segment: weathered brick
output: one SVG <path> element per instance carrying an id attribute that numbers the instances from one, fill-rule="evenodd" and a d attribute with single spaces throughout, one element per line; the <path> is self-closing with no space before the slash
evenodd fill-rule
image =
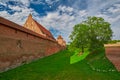
<path id="1" fill-rule="evenodd" d="M 118 71 L 120 71 L 120 44 L 107 44 L 109 45 L 105 45 L 105 50 L 107 58 L 112 62 Z"/>
<path id="2" fill-rule="evenodd" d="M 3 71 L 7 70 L 7 69 L 16 67 L 23 63 L 26 63 L 36 59 L 51 55 L 65 48 L 61 46 L 57 43 L 57 41 L 55 41 L 53 37 L 53 39 L 47 38 L 49 37 L 41 36 L 41 35 L 34 32 L 26 29 L 23 27 L 12 22 L 7 20 L 0 17 L 0 72 Z"/>

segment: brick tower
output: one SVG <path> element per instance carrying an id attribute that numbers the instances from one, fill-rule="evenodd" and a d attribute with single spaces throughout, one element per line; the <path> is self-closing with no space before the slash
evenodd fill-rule
<path id="1" fill-rule="evenodd" d="M 64 41 L 61 35 L 59 35 L 57 39 L 58 44 L 60 44 L 62 46 L 66 47 L 66 44 L 65 39 Z"/>

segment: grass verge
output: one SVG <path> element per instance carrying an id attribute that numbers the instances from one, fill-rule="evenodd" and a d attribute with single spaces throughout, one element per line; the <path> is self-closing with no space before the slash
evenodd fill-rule
<path id="1" fill-rule="evenodd" d="M 65 51 L 62 51 L 53 55 L 43 58 L 28 64 L 25 64 L 21 66 L 14 69 L 10 70 L 6 72 L 0 73 L 0 80 L 119 80 L 120 78 L 120 73 L 118 72 L 116 70 L 112 64 L 105 57 L 103 60 L 104 54 L 92 54 L 88 55 L 86 59 L 83 60 L 73 64 L 70 64 L 70 56 L 72 53 L 67 50 L 63 50 Z M 99 68 L 102 69 L 107 70 L 107 68 L 114 69 L 115 71 L 109 71 L 105 72 L 94 70 L 91 68 L 91 64 L 95 69 Z"/>
<path id="2" fill-rule="evenodd" d="M 70 64 L 72 64 L 82 60 L 86 58 L 87 56 L 88 54 L 89 56 L 89 51 L 85 51 L 84 53 L 80 54 L 80 53 L 76 51 L 75 54 L 70 57 Z"/>

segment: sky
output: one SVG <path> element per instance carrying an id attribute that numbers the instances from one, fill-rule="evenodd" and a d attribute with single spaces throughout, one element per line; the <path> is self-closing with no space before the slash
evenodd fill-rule
<path id="1" fill-rule="evenodd" d="M 120 0 L 0 0 L 0 16 L 1 16 L 16 23 L 20 25 L 23 25 L 25 22 L 27 18 L 30 13 L 32 14 L 34 19 L 46 28 L 51 31 L 51 32 L 56 39 L 58 35 L 62 35 L 64 39 L 68 42 L 70 41 L 69 36 L 71 33 L 73 29 L 74 25 L 78 24 L 87 19 L 88 16 L 93 16 L 102 17 L 108 22 L 112 25 L 110 26 L 113 31 L 113 39 L 120 39 L 120 4 Z"/>

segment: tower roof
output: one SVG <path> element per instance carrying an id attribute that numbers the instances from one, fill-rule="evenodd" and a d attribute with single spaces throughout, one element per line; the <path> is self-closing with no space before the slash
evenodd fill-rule
<path id="1" fill-rule="evenodd" d="M 31 12 L 28 17 L 32 17 L 32 16 Z"/>
<path id="2" fill-rule="evenodd" d="M 63 39 L 61 35 L 59 35 L 57 39 Z"/>
<path id="3" fill-rule="evenodd" d="M 43 33 L 47 35 L 48 35 L 48 36 L 53 38 L 52 34 L 49 32 L 51 31 L 49 31 L 43 27 L 43 26 L 33 19 L 42 32 Z"/>
<path id="4" fill-rule="evenodd" d="M 27 29 L 33 30 L 33 31 L 43 35 L 47 37 L 55 40 L 53 36 L 50 32 L 51 31 L 49 31 L 40 24 L 35 20 L 33 19 L 31 14 L 30 13 L 24 25 L 24 27 L 29 28 Z M 37 28 L 34 28 L 35 27 Z"/>

